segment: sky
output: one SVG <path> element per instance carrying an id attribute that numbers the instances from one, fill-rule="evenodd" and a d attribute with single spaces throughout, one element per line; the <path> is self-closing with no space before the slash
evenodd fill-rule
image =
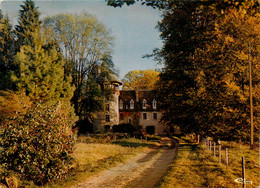
<path id="1" fill-rule="evenodd" d="M 144 55 L 151 54 L 153 49 L 162 47 L 162 42 L 159 36 L 160 35 L 159 31 L 155 28 L 157 24 L 161 19 L 161 11 L 137 3 L 132 6 L 124 6 L 121 8 L 116 8 L 107 6 L 105 0 L 66 0 L 68 1 L 60 0 L 35 0 L 41 14 L 41 18 L 61 13 L 77 13 L 87 12 L 95 16 L 111 31 L 111 35 L 115 37 L 114 49 L 112 54 L 115 67 L 119 70 L 119 78 L 122 79 L 127 72 L 134 70 L 157 69 L 163 67 L 155 62 L 151 59 L 143 58 Z M 5 0 L 0 0 L 0 7 L 5 15 L 6 13 L 13 25 L 17 24 L 17 20 L 18 12 L 23 1 Z"/>

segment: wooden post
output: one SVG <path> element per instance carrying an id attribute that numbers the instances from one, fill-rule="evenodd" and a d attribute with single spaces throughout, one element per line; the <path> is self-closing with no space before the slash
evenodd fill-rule
<path id="1" fill-rule="evenodd" d="M 219 163 L 221 163 L 221 145 L 219 145 Z"/>
<path id="2" fill-rule="evenodd" d="M 216 155 L 216 143 L 214 141 L 214 147 L 213 154 L 215 158 Z"/>
<path id="3" fill-rule="evenodd" d="M 246 188 L 246 184 L 245 173 L 245 160 L 243 156 L 242 159 L 242 174 L 243 184 L 243 188 Z"/>
<path id="4" fill-rule="evenodd" d="M 200 141 L 200 135 L 198 133 L 197 138 L 197 142 L 199 145 Z"/>
<path id="5" fill-rule="evenodd" d="M 248 53 L 249 69 L 249 91 L 250 107 L 250 146 L 252 150 L 254 143 L 254 133 L 253 116 L 253 104 L 252 87 L 252 68 L 250 58 L 250 41 L 248 44 Z"/>
<path id="6" fill-rule="evenodd" d="M 211 140 L 209 144 L 209 150 L 211 154 L 211 144 L 212 146 L 211 142 Z"/>
<path id="7" fill-rule="evenodd" d="M 226 170 L 228 167 L 228 148 L 226 148 Z"/>

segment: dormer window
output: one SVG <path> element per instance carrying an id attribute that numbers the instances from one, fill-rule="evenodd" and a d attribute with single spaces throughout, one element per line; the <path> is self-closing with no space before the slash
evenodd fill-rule
<path id="1" fill-rule="evenodd" d="M 130 109 L 134 109 L 134 101 L 135 100 L 131 99 L 130 104 Z"/>
<path id="2" fill-rule="evenodd" d="M 144 99 L 142 103 L 142 108 L 145 109 L 146 109 L 146 105 L 147 101 Z"/>
<path id="3" fill-rule="evenodd" d="M 156 109 L 157 107 L 157 101 L 155 99 L 152 101 L 152 105 L 153 109 Z"/>
<path id="4" fill-rule="evenodd" d="M 123 100 L 120 100 L 119 104 L 119 108 L 122 109 L 123 109 Z"/>

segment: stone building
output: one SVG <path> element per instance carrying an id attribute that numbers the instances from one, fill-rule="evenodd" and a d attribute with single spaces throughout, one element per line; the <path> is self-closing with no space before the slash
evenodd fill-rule
<path id="1" fill-rule="evenodd" d="M 97 114 L 95 118 L 93 123 L 94 127 L 94 131 L 97 133 L 102 133 L 112 129 L 112 126 L 115 125 L 119 124 L 119 102 L 118 104 L 119 98 L 119 93 L 120 95 L 119 86 L 123 84 L 113 75 L 109 75 L 113 78 L 110 78 L 111 81 L 106 80 L 103 82 L 106 82 L 106 86 L 110 87 L 112 93 L 111 94 L 108 100 L 105 100 L 104 110 L 98 113 Z"/>
<path id="2" fill-rule="evenodd" d="M 102 133 L 112 129 L 112 126 L 120 124 L 127 123 L 131 124 L 135 126 L 140 126 L 146 133 L 151 134 L 162 135 L 166 133 L 168 129 L 161 124 L 160 119 L 162 114 L 160 110 L 160 106 L 155 95 L 153 91 L 135 90 L 119 90 L 119 86 L 123 84 L 115 78 L 117 77 L 113 77 L 113 79 L 109 82 L 109 86 L 112 90 L 112 94 L 109 99 L 105 101 L 104 111 L 98 113 L 94 121 L 94 128 L 96 133 Z"/>
<path id="3" fill-rule="evenodd" d="M 155 134 L 162 135 L 168 132 L 166 127 L 164 127 L 160 121 L 160 120 L 162 113 L 161 114 L 159 103 L 153 91 L 147 90 L 122 90 L 120 91 L 119 102 L 119 113 L 120 119 L 119 123 L 128 123 L 132 124 L 136 126 L 141 126 L 144 131 L 149 134 Z"/>

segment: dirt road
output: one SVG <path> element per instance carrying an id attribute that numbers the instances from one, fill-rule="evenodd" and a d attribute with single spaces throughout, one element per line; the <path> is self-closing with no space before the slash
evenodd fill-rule
<path id="1" fill-rule="evenodd" d="M 149 149 L 132 158 L 125 163 L 104 171 L 97 175 L 88 179 L 84 182 L 81 182 L 72 188 L 117 188 L 121 187 L 134 188 L 148 188 L 157 187 L 159 181 L 166 171 L 168 167 L 171 163 L 174 157 L 176 150 L 176 146 L 169 146 L 170 139 L 166 139 L 162 142 L 160 147 L 154 148 Z"/>

